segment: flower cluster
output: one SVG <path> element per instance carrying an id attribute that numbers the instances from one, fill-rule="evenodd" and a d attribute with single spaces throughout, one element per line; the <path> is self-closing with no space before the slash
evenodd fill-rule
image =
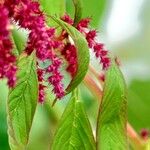
<path id="1" fill-rule="evenodd" d="M 78 66 L 77 57 L 77 50 L 74 44 L 70 41 L 68 33 L 63 29 L 60 35 L 56 34 L 55 28 L 49 27 L 45 24 L 46 20 L 44 13 L 40 9 L 40 5 L 38 1 L 26 0 L 5 0 L 3 4 L 0 5 L 0 23 L 1 21 L 0 28 L 0 78 L 4 78 L 4 77 L 8 78 L 8 83 L 11 88 L 15 85 L 16 78 L 15 74 L 17 69 L 15 65 L 16 60 L 15 56 L 11 54 L 12 44 L 9 38 L 9 26 L 10 28 L 9 20 L 14 20 L 20 27 L 25 29 L 29 31 L 27 43 L 25 48 L 25 52 L 29 55 L 34 51 L 36 52 L 37 62 L 37 70 L 39 85 L 39 102 L 43 104 L 45 97 L 45 91 L 44 93 L 46 87 L 44 83 L 47 82 L 53 86 L 53 91 L 57 98 L 61 99 L 65 94 L 64 87 L 62 82 L 63 76 L 60 71 L 63 63 L 67 61 L 68 65 L 66 68 L 66 71 L 69 72 L 73 79 L 76 74 Z M 95 30 L 89 30 L 89 24 L 91 19 L 87 18 L 81 20 L 76 27 L 86 38 L 90 48 L 94 50 L 96 57 L 100 59 L 101 64 L 103 65 L 103 69 L 107 69 L 110 63 L 110 61 L 107 55 L 107 50 L 104 49 L 104 45 L 100 43 L 96 42 L 96 34 L 97 34 Z M 66 22 L 73 26 L 74 25 L 74 21 L 69 15 L 65 14 L 61 19 Z M 49 65 L 45 67 L 40 67 L 39 63 L 49 61 Z"/>
<path id="2" fill-rule="evenodd" d="M 66 70 L 70 73 L 72 77 L 74 77 L 77 71 L 77 53 L 76 48 L 73 44 L 69 43 L 67 43 L 63 49 L 62 51 L 62 55 L 64 56 L 68 63 L 68 66 Z"/>
<path id="3" fill-rule="evenodd" d="M 44 73 L 45 73 L 43 69 L 37 68 L 37 72 L 39 84 L 39 102 L 42 103 L 44 102 L 45 98 L 45 91 L 44 93 L 45 89 L 45 86 L 43 85 L 44 77 Z M 38 64 L 37 65 L 38 67 Z"/>
<path id="4" fill-rule="evenodd" d="M 100 60 L 100 64 L 101 63 L 104 70 L 108 68 L 110 65 L 110 58 L 108 56 L 108 51 L 105 49 L 104 44 L 100 43 L 99 44 L 96 40 L 97 33 L 96 30 L 91 30 L 89 29 L 89 25 L 91 20 L 90 18 L 86 18 L 81 20 L 80 20 L 76 27 L 77 29 L 78 30 L 84 35 L 88 43 L 89 47 L 89 48 L 93 49 L 94 52 L 96 57 Z M 73 19 L 68 15 L 66 13 L 61 19 L 66 22 L 70 24 L 71 25 L 75 24 L 74 23 Z M 72 52 L 72 48 L 70 48 L 71 53 Z M 74 50 L 75 52 L 75 49 Z"/>
<path id="5" fill-rule="evenodd" d="M 68 33 L 67 32 L 63 30 L 61 36 L 61 40 L 67 41 L 63 49 L 62 48 L 62 53 L 61 53 L 67 61 L 68 63 L 68 67 L 66 69 L 67 73 L 68 71 L 72 77 L 74 77 L 77 71 L 78 64 L 77 63 L 77 50 L 75 46 L 75 45 L 70 42 Z M 72 18 L 67 14 L 66 14 L 60 18 L 62 19 L 62 20 L 71 25 L 73 25 L 74 22 Z"/>
<path id="6" fill-rule="evenodd" d="M 73 19 L 67 14 L 66 14 L 60 18 L 63 20 L 63 21 L 69 23 L 67 24 L 73 25 L 74 23 Z"/>
<path id="7" fill-rule="evenodd" d="M 46 68 L 42 69 L 42 73 L 44 77 L 44 74 L 49 74 L 48 80 L 47 81 L 51 84 L 52 84 L 54 88 L 53 90 L 56 95 L 57 98 L 62 98 L 64 95 L 64 90 L 63 86 L 62 81 L 63 76 L 60 73 L 59 69 L 62 63 L 61 59 L 58 57 L 56 53 L 55 54 L 56 49 L 59 49 L 62 45 L 60 41 L 55 40 L 55 30 L 56 29 L 47 27 L 45 23 L 45 17 L 43 13 L 40 9 L 39 3 L 38 2 L 34 2 L 30 0 L 14 0 L 16 1 L 10 0 L 6 0 L 5 2 L 5 6 L 7 6 L 10 10 L 10 14 L 9 14 L 19 25 L 21 27 L 29 30 L 29 33 L 27 45 L 25 50 L 29 55 L 34 51 L 32 50 L 36 50 L 36 55 L 38 59 L 38 61 L 42 61 L 43 62 L 47 60 L 51 61 L 51 65 Z M 45 86 L 42 84 L 41 77 L 41 73 L 38 69 L 39 83 L 39 102 L 43 102 L 44 100 L 44 90 Z"/>
<path id="8" fill-rule="evenodd" d="M 80 32 L 84 34 L 88 43 L 89 47 L 89 48 L 93 49 L 94 52 L 96 57 L 99 59 L 100 59 L 100 63 L 102 64 L 103 69 L 107 69 L 110 65 L 110 58 L 108 56 L 108 51 L 105 49 L 104 44 L 100 43 L 99 44 L 96 40 L 97 32 L 96 30 L 90 30 L 89 28 L 89 24 L 91 19 L 90 18 L 87 18 L 83 19 L 78 23 L 77 28 Z"/>
<path id="9" fill-rule="evenodd" d="M 6 78 L 8 79 L 8 83 L 9 87 L 13 87 L 15 85 L 16 79 L 16 63 L 15 65 L 16 59 L 14 55 L 13 55 L 11 50 L 12 50 L 13 47 L 9 36 L 9 31 L 11 26 L 10 25 L 8 14 L 8 10 L 4 6 L 0 5 L 0 79 L 2 78 Z"/>

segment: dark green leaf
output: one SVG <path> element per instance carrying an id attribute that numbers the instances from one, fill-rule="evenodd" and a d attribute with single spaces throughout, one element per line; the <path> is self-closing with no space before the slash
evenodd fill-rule
<path id="1" fill-rule="evenodd" d="M 98 150 L 113 150 L 111 149 L 118 150 L 127 150 L 126 128 L 126 88 L 124 80 L 122 74 L 119 69 L 115 64 L 112 64 L 112 65 L 107 72 L 106 77 L 106 79 L 104 87 L 104 92 L 101 105 L 100 105 L 98 121 L 97 130 L 97 146 Z"/>
<path id="2" fill-rule="evenodd" d="M 104 13 L 106 5 L 108 1 L 109 0 L 80 0 L 78 1 L 82 1 L 83 8 L 82 15 L 83 18 L 90 17 L 92 18 L 92 26 L 94 27 L 98 27 L 98 26 L 102 19 L 102 17 Z M 68 13 L 72 15 L 73 16 L 72 14 L 74 14 L 74 9 L 71 1 L 73 0 L 67 0 L 66 3 L 67 3 L 67 7 L 66 8 Z"/>
<path id="3" fill-rule="evenodd" d="M 7 127 L 7 123 L 6 108 L 6 102 L 8 95 L 8 90 L 6 82 L 2 81 L 0 81 L 0 149 L 3 150 L 7 150 L 11 149 L 9 147 L 8 140 Z"/>
<path id="4" fill-rule="evenodd" d="M 93 137 L 92 132 L 89 121 L 86 114 L 82 104 L 78 99 L 76 94 L 75 91 L 72 95 L 72 97 L 63 114 L 61 118 L 60 123 L 56 132 L 52 145 L 51 150 L 91 150 L 95 150 L 95 142 Z"/>
<path id="5" fill-rule="evenodd" d="M 73 0 L 74 5 L 75 9 L 75 14 L 74 21 L 74 25 L 78 24 L 79 20 L 80 21 L 82 17 L 82 1 L 80 0 Z"/>
<path id="6" fill-rule="evenodd" d="M 78 61 L 77 59 L 78 65 L 77 72 L 75 76 L 72 80 L 67 89 L 66 90 L 67 93 L 69 93 L 75 89 L 81 82 L 85 76 L 87 72 L 89 64 L 89 62 L 90 58 L 88 45 L 86 40 L 82 34 L 76 29 L 72 26 L 66 23 L 59 19 L 53 17 L 53 18 L 60 26 L 66 30 L 73 40 L 77 49 L 77 57 Z"/>
<path id="7" fill-rule="evenodd" d="M 9 93 L 8 103 L 7 107 L 8 113 L 8 126 L 9 140 L 10 146 L 12 150 L 21 150 L 25 149 L 26 145 L 27 145 L 30 131 L 34 115 L 36 108 L 38 96 L 38 84 L 37 80 L 36 67 L 35 58 L 33 54 L 29 56 L 27 56 L 24 54 L 19 57 L 18 64 L 18 69 L 17 78 L 18 80 L 16 85 Z"/>

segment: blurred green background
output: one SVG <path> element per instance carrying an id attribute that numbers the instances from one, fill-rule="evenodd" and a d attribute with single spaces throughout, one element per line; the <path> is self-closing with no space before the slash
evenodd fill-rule
<path id="1" fill-rule="evenodd" d="M 114 55 L 118 57 L 121 62 L 121 68 L 125 77 L 127 83 L 128 91 L 128 119 L 131 124 L 139 133 L 142 128 L 150 129 L 150 1 L 148 0 L 83 0 L 84 11 L 83 14 L 84 17 L 92 17 L 93 19 L 92 26 L 100 31 L 98 40 L 106 43 L 108 49 L 114 53 Z M 52 99 L 49 94 L 47 103 L 43 105 L 39 105 L 35 116 L 29 143 L 28 150 L 48 150 L 59 119 L 65 107 L 68 100 L 69 96 L 63 100 L 57 103 L 55 107 L 51 108 L 50 104 Z M 7 133 L 6 114 L 6 109 L 5 109 L 8 92 L 8 89 L 6 85 L 6 81 L 0 81 L 0 150 L 9 150 Z M 96 117 L 97 115 L 98 103 L 91 94 L 89 90 L 81 83 L 81 95 L 92 125 L 93 129 L 95 129 Z M 71 0 L 66 0 L 67 5 L 66 10 L 73 16 L 73 8 Z"/>

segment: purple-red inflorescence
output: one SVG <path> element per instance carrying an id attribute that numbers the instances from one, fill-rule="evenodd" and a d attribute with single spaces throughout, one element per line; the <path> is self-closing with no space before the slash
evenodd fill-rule
<path id="1" fill-rule="evenodd" d="M 13 46 L 12 45 L 12 41 L 11 43 L 9 32 L 10 34 L 10 24 L 8 15 L 9 13 L 7 9 L 2 5 L 0 5 L 0 79 L 5 78 L 9 79 L 8 80 L 8 83 L 9 87 L 14 87 L 16 82 L 16 69 L 17 71 L 16 64 L 16 59 L 14 55 L 13 56 L 11 49 L 12 51 Z"/>
<path id="2" fill-rule="evenodd" d="M 61 37 L 63 38 L 60 38 L 64 40 L 64 38 L 67 42 L 64 45 L 63 49 L 62 49 L 61 53 L 67 61 L 68 63 L 68 67 L 67 65 L 66 71 L 69 72 L 72 77 L 73 78 L 76 74 L 78 65 L 77 62 L 77 50 L 74 44 L 72 44 L 69 40 L 69 36 L 67 32 L 63 30 L 62 33 Z M 74 23 L 74 20 L 67 14 L 66 14 L 62 17 L 61 18 L 62 20 L 71 25 L 75 24 Z"/>
<path id="3" fill-rule="evenodd" d="M 37 67 L 37 72 L 39 84 L 39 103 L 43 103 L 45 99 L 45 89 L 44 91 L 45 87 L 44 84 L 43 86 L 44 78 L 45 70 L 38 68 Z M 38 67 L 38 64 L 37 65 Z"/>
<path id="4" fill-rule="evenodd" d="M 74 77 L 77 71 L 77 53 L 76 48 L 73 44 L 69 43 L 67 43 L 63 49 L 62 51 L 62 55 L 64 56 L 68 63 L 68 66 L 66 70 L 70 73 L 72 77 Z"/>
<path id="5" fill-rule="evenodd" d="M 108 68 L 110 65 L 110 58 L 108 56 L 108 51 L 105 49 L 104 44 L 100 43 L 99 44 L 96 40 L 97 32 L 96 30 L 90 30 L 89 28 L 89 24 L 91 19 L 90 18 L 86 18 L 84 19 L 83 19 L 78 23 L 77 28 L 80 32 L 84 34 L 88 43 L 89 47 L 89 48 L 93 49 L 94 52 L 96 57 L 100 60 L 100 64 L 101 63 L 104 70 Z"/>
<path id="6" fill-rule="evenodd" d="M 110 65 L 110 58 L 108 56 L 108 51 L 105 49 L 104 44 L 100 43 L 99 44 L 96 40 L 97 33 L 96 30 L 91 30 L 90 31 L 89 26 L 91 19 L 92 18 L 87 18 L 80 20 L 76 27 L 77 29 L 78 30 L 84 35 L 88 43 L 89 47 L 89 48 L 93 49 L 93 53 L 94 52 L 96 57 L 100 60 L 100 64 L 101 63 L 104 70 L 108 68 Z M 73 19 L 68 15 L 66 13 L 61 19 L 66 22 L 70 24 L 71 25 L 75 24 L 74 23 Z M 73 52 L 72 48 L 68 48 L 68 45 L 67 47 L 67 51 L 66 55 L 67 55 L 68 55 L 69 51 L 74 54 L 76 52 Z M 76 51 L 75 47 L 74 50 L 75 51 Z M 67 60 L 69 63 L 68 59 Z M 66 56 L 64 56 L 66 57 L 68 56 Z M 74 68 L 73 70 L 75 70 Z M 77 65 L 76 66 L 77 68 Z"/>
<path id="7" fill-rule="evenodd" d="M 46 24 L 46 19 L 44 13 L 40 9 L 40 5 L 38 1 L 26 0 L 5 0 L 0 6 L 0 23 L 1 21 L 0 28 L 0 78 L 4 78 L 4 77 L 8 78 L 8 83 L 10 87 L 15 86 L 16 78 L 15 74 L 17 69 L 15 65 L 16 60 L 15 56 L 11 54 L 12 44 L 9 38 L 9 34 L 10 20 L 12 20 L 17 23 L 20 27 L 28 30 L 29 34 L 26 47 L 25 46 L 25 51 L 29 56 L 35 49 L 37 60 L 37 70 L 39 85 L 39 102 L 43 104 L 45 97 L 45 93 L 44 91 L 46 87 L 43 83 L 48 81 L 49 84 L 53 85 L 53 91 L 57 98 L 61 99 L 65 94 L 64 87 L 62 82 L 63 76 L 60 71 L 64 59 L 68 61 L 68 65 L 66 69 L 70 74 L 73 78 L 76 74 L 78 66 L 77 57 L 77 50 L 74 44 L 70 42 L 68 33 L 64 29 L 60 35 L 60 36 L 56 35 L 55 28 L 49 27 Z M 105 49 L 103 44 L 96 42 L 97 31 L 89 29 L 89 24 L 91 20 L 90 18 L 86 18 L 81 20 L 76 27 L 85 37 L 89 45 L 89 48 L 93 49 L 97 58 L 99 58 L 104 70 L 107 69 L 110 63 L 110 58 L 106 55 L 109 53 Z M 74 25 L 74 21 L 69 15 L 65 14 L 61 19 L 71 25 Z M 47 61 L 50 62 L 49 66 L 41 69 L 39 63 Z"/>
<path id="8" fill-rule="evenodd" d="M 60 41 L 55 40 L 55 29 L 53 28 L 49 28 L 45 23 L 45 18 L 44 14 L 40 9 L 40 7 L 39 2 L 37 2 L 29 0 L 6 0 L 5 2 L 5 6 L 7 6 L 10 10 L 10 14 L 9 14 L 19 25 L 21 27 L 29 30 L 29 33 L 27 45 L 25 50 L 27 54 L 31 54 L 35 49 L 36 51 L 36 55 L 38 59 L 38 60 L 43 62 L 46 60 L 50 60 L 51 64 L 51 65 L 47 67 L 43 73 L 47 73 L 49 74 L 49 78 L 48 79 L 49 83 L 53 85 L 53 90 L 56 95 L 57 98 L 62 98 L 64 95 L 64 88 L 62 82 L 61 84 L 62 80 L 63 77 L 60 72 L 59 69 L 62 63 L 62 61 L 60 60 L 55 52 L 55 49 L 59 49 L 62 45 Z M 44 90 L 45 86 L 43 86 L 41 82 L 42 82 L 40 77 L 39 78 L 39 102 L 43 102 L 44 100 Z M 38 69 L 38 76 L 40 76 L 40 71 Z"/>
<path id="9" fill-rule="evenodd" d="M 67 24 L 73 25 L 74 21 L 68 14 L 66 14 L 60 18 L 62 19 L 60 20 L 64 20 L 62 21 L 69 23 Z"/>

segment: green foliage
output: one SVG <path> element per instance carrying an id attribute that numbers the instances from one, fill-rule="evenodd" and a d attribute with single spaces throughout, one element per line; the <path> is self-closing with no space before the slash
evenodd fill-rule
<path id="1" fill-rule="evenodd" d="M 73 19 L 75 11 L 73 0 L 66 0 L 66 11 Z"/>
<path id="2" fill-rule="evenodd" d="M 17 84 L 9 93 L 7 109 L 8 111 L 8 129 L 10 146 L 12 150 L 18 150 L 25 149 L 26 145 L 27 145 L 30 131 L 34 115 L 36 108 L 38 96 L 38 84 L 37 80 L 36 67 L 34 54 L 33 54 L 28 57 L 24 54 L 19 57 L 18 63 L 18 67 L 17 80 L 18 78 Z"/>
<path id="3" fill-rule="evenodd" d="M 4 81 L 0 81 L 0 149 L 5 150 L 9 150 L 8 140 L 7 127 L 7 121 L 6 117 L 7 119 L 6 112 L 6 108 L 5 110 L 6 106 L 6 101 L 8 93 L 8 89 L 6 85 L 6 82 Z"/>
<path id="4" fill-rule="evenodd" d="M 90 58 L 88 45 L 86 40 L 82 34 L 76 29 L 72 26 L 68 24 L 61 20 L 54 17 L 53 16 L 53 20 L 57 22 L 62 28 L 66 30 L 73 40 L 77 49 L 77 59 L 78 65 L 77 72 L 75 76 L 72 80 L 67 89 L 66 90 L 67 93 L 69 93 L 75 89 L 81 82 L 85 76 L 87 72 L 89 64 Z"/>
<path id="5" fill-rule="evenodd" d="M 73 93 L 69 103 L 66 108 L 63 114 L 59 123 L 59 125 L 54 138 L 53 141 L 52 145 L 51 150 L 70 150 L 74 149 L 79 150 L 95 150 L 95 143 L 91 128 L 86 114 L 82 104 L 79 100 L 76 90 Z"/>
<path id="6" fill-rule="evenodd" d="M 82 14 L 82 18 L 91 17 L 92 19 L 92 26 L 94 27 L 98 27 L 98 26 L 101 21 L 102 17 L 104 13 L 105 8 L 108 1 L 106 0 L 80 0 L 80 4 L 82 2 L 83 9 L 82 12 L 83 12 Z M 71 1 L 73 0 L 67 0 L 66 2 L 66 6 L 67 12 L 71 14 L 72 17 L 74 13 L 75 11 L 73 7 L 72 9 L 73 3 Z"/>
<path id="7" fill-rule="evenodd" d="M 53 15 L 62 16 L 65 10 L 65 0 L 40 0 L 41 6 L 44 12 L 48 15 Z"/>
<path id="8" fill-rule="evenodd" d="M 126 129 L 126 119 L 127 121 L 126 114 L 126 89 L 124 80 L 122 74 L 119 69 L 115 64 L 112 64 L 112 65 L 108 71 L 107 71 L 105 84 L 104 87 L 104 91 L 101 105 L 100 105 L 98 121 L 97 132 L 97 149 L 100 150 L 112 150 L 110 149 L 119 150 L 126 150 L 127 148 Z"/>
<path id="9" fill-rule="evenodd" d="M 83 105 L 79 99 L 78 93 L 76 89 L 83 80 L 88 70 L 90 58 L 89 50 L 87 42 L 83 35 L 74 27 L 55 17 L 49 17 L 54 16 L 61 17 L 65 12 L 65 1 L 67 4 L 67 10 L 71 13 L 74 18 L 74 26 L 83 18 L 90 17 L 93 19 L 92 26 L 98 27 L 99 24 L 103 15 L 107 0 L 40 0 L 41 8 L 44 11 L 48 25 L 56 27 L 57 32 L 64 30 L 66 30 L 73 41 L 77 49 L 77 58 L 78 66 L 76 74 L 66 89 L 66 94 L 72 92 L 71 98 L 61 118 L 57 129 L 54 138 L 53 133 L 58 122 L 58 117 L 63 110 L 64 103 L 63 101 L 59 111 L 55 108 L 51 108 L 49 102 L 45 103 L 44 107 L 39 106 L 38 112 L 36 115 L 32 132 L 31 132 L 31 128 L 37 105 L 38 95 L 38 82 L 37 78 L 35 54 L 33 53 L 29 56 L 22 54 L 27 40 L 27 32 L 23 32 L 15 27 L 12 32 L 12 38 L 14 45 L 14 54 L 17 54 L 18 59 L 17 84 L 9 93 L 7 105 L 8 131 L 8 137 L 6 131 L 6 109 L 0 109 L 0 149 L 6 150 L 10 147 L 6 144 L 9 135 L 9 142 L 11 150 L 21 150 L 48 149 L 49 146 L 52 140 L 51 150 L 70 150 L 74 149 L 79 150 L 124 150 L 128 149 L 126 133 L 126 86 L 122 74 L 117 66 L 114 63 L 107 72 L 102 101 L 99 111 L 97 123 L 97 133 L 96 142 L 95 142 L 90 123 Z M 144 95 L 147 95 L 150 83 L 138 83 L 134 82 L 130 87 L 129 100 L 129 120 L 134 126 L 138 130 L 143 127 L 149 128 L 150 123 L 149 119 L 145 115 L 150 114 L 149 107 L 150 103 L 149 98 Z M 90 109 L 93 102 L 89 101 L 94 98 L 88 95 L 86 90 L 84 97 L 88 110 L 93 118 L 93 123 L 95 118 L 93 114 L 96 113 L 96 107 L 90 112 Z M 1 104 L 4 96 L 6 100 L 7 93 L 6 84 L 4 86 L 0 82 L 0 106 L 5 107 L 5 100 Z M 142 93 L 139 85 L 143 86 Z M 28 140 L 31 133 L 31 140 Z M 136 102 L 137 107 L 134 106 Z M 5 97 L 3 94 L 4 91 Z"/>
<path id="10" fill-rule="evenodd" d="M 73 0 L 74 5 L 75 9 L 74 23 L 75 25 L 79 23 L 78 22 L 82 19 L 82 9 L 83 5 L 82 7 L 82 1 L 80 0 Z"/>
<path id="11" fill-rule="evenodd" d="M 26 44 L 27 39 L 27 35 L 26 31 L 24 31 L 20 29 L 19 30 L 19 26 L 17 29 L 16 25 L 12 31 L 12 36 L 14 44 L 18 54 L 20 55 L 24 49 Z"/>
<path id="12" fill-rule="evenodd" d="M 150 116 L 150 91 L 149 93 L 150 85 L 150 80 L 133 80 L 130 85 L 129 87 L 128 100 L 128 117 L 129 121 L 137 131 L 139 131 L 143 128 L 150 128 L 150 120 L 148 116 Z"/>
<path id="13" fill-rule="evenodd" d="M 54 16 L 60 17 L 64 15 L 65 11 L 65 0 L 40 0 L 41 8 L 45 13 L 46 15 L 47 24 L 52 27 L 56 27 L 57 29 L 57 23 L 56 23 L 49 17 L 52 15 L 56 15 Z"/>

